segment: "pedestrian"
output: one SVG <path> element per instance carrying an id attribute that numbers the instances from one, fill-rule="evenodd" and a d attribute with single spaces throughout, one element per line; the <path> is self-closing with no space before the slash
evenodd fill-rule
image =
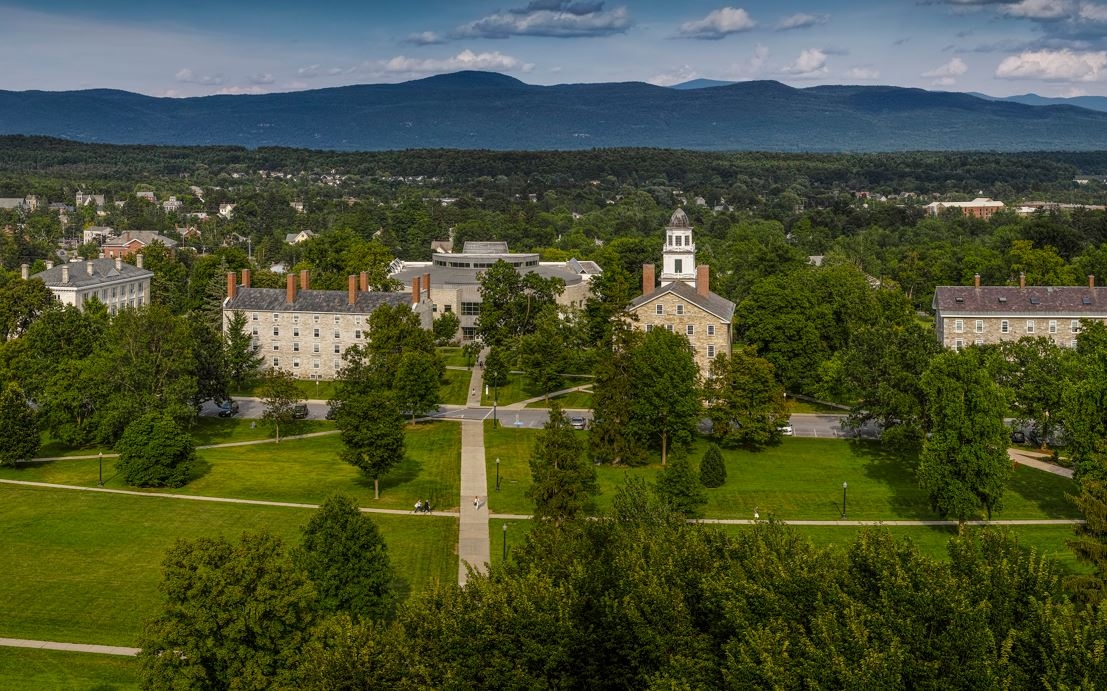
<path id="1" fill-rule="evenodd" d="M 430 513 L 431 509 L 431 508 L 429 500 L 424 500 L 423 503 L 423 512 L 426 513 Z"/>
<path id="2" fill-rule="evenodd" d="M 479 496 L 475 496 L 474 499 L 474 508 L 479 510 L 480 504 Z"/>
<path id="3" fill-rule="evenodd" d="M 417 513 L 421 511 L 423 507 L 421 501 L 417 500 L 414 507 L 414 512 Z"/>

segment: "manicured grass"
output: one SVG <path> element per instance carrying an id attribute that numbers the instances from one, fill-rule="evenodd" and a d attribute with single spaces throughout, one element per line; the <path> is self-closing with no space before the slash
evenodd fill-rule
<path id="1" fill-rule="evenodd" d="M 418 499 L 430 499 L 436 509 L 449 510 L 457 507 L 459 492 L 460 456 L 460 427 L 456 422 L 438 421 L 406 427 L 407 452 L 404 460 L 380 481 L 381 499 L 373 500 L 373 483 L 356 468 L 338 459 L 341 439 L 336 435 L 289 441 L 198 451 L 199 462 L 195 478 L 185 487 L 158 491 L 184 494 L 318 504 L 334 491 L 341 491 L 355 497 L 362 507 L 410 509 Z M 88 459 L 28 464 L 15 468 L 0 468 L 0 478 L 36 481 L 92 487 L 98 483 L 98 460 Z M 129 489 L 115 471 L 115 459 L 104 459 L 105 487 Z"/>
<path id="2" fill-rule="evenodd" d="M 476 363 L 476 358 L 467 358 L 463 352 L 462 347 L 440 347 L 436 350 L 446 366 L 451 367 L 468 367 Z"/>
<path id="3" fill-rule="evenodd" d="M 496 389 L 490 387 L 486 394 L 482 392 L 481 404 L 490 407 L 495 399 L 500 407 L 542 395 L 542 392 L 531 389 L 529 380 L 521 373 L 514 372 L 509 374 L 507 384 Z"/>
<path id="4" fill-rule="evenodd" d="M 41 437 L 40 446 L 36 456 L 41 458 L 58 457 L 68 457 L 90 455 L 95 455 L 99 451 L 106 453 L 112 453 L 112 449 L 93 446 L 75 449 L 58 440 L 54 439 L 46 432 L 42 432 Z"/>
<path id="5" fill-rule="evenodd" d="M 507 540 L 507 550 L 509 561 L 512 555 L 512 551 L 525 543 L 526 535 L 532 527 L 532 520 L 514 520 L 492 519 L 489 523 L 489 530 L 491 563 L 494 567 L 502 562 L 505 533 Z M 503 529 L 506 524 L 507 528 L 506 533 Z"/>
<path id="6" fill-rule="evenodd" d="M 552 397 L 547 402 L 545 399 L 526 404 L 526 408 L 549 408 L 551 402 L 555 401 L 560 404 L 563 409 L 590 409 L 592 405 L 592 393 L 589 391 L 578 391 Z"/>
<path id="7" fill-rule="evenodd" d="M 35 649 L 8 648 L 0 648 L 0 689 L 43 690 L 74 689 L 95 689 L 99 691 L 110 691 L 139 688 L 138 665 L 134 658 L 120 656 Z"/>
<path id="8" fill-rule="evenodd" d="M 793 398 L 789 398 L 787 402 L 787 409 L 789 414 L 848 414 L 848 410 L 818 403 L 811 402 Z"/>
<path id="9" fill-rule="evenodd" d="M 310 509 L 236 505 L 0 485 L 0 529 L 6 537 L 0 544 L 0 593 L 0 636 L 130 646 L 136 645 L 143 620 L 154 613 L 159 605 L 160 565 L 166 550 L 179 538 L 222 535 L 235 538 L 243 531 L 265 529 L 283 538 L 289 546 L 299 542 L 299 527 L 310 518 Z M 371 515 L 388 544 L 391 560 L 416 593 L 432 582 L 456 578 L 457 521 L 448 517 Z"/>
<path id="10" fill-rule="evenodd" d="M 469 386 L 471 379 L 471 372 L 464 370 L 445 370 L 439 392 L 439 400 L 441 404 L 460 405 L 465 405 L 467 401 Z"/>
<path id="11" fill-rule="evenodd" d="M 326 401 L 334 397 L 335 391 L 335 380 L 302 380 L 296 379 L 295 383 L 299 394 L 305 399 Z M 256 383 L 229 392 L 231 396 L 243 396 L 256 397 L 260 395 L 262 384 Z"/>
<path id="12" fill-rule="evenodd" d="M 225 418 L 200 416 L 190 431 L 196 445 L 201 446 L 266 439 L 272 439 L 274 435 L 271 424 L 263 420 L 254 420 L 235 417 Z M 281 438 L 336 429 L 334 422 L 327 420 L 309 420 L 305 419 L 283 424 L 281 430 Z"/>

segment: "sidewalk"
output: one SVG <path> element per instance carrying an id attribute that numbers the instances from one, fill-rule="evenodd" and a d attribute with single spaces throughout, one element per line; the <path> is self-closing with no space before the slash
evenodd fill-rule
<path id="1" fill-rule="evenodd" d="M 1014 463 L 1019 464 L 1049 473 L 1069 478 L 1073 478 L 1073 470 L 1069 468 L 1065 468 L 1045 460 L 1050 457 L 1046 454 L 1011 448 L 1013 449 L 1008 449 L 1008 455 Z"/>
<path id="2" fill-rule="evenodd" d="M 478 572 L 485 572 L 490 559 L 490 547 L 488 527 L 487 480 L 483 432 L 484 426 L 483 420 L 462 420 L 462 434 L 460 485 L 460 509 L 458 551 L 458 583 L 463 586 L 467 583 L 468 566 L 472 566 Z M 479 407 L 483 388 L 483 369 L 475 366 L 472 371 L 468 401 L 469 407 Z M 483 351 L 478 357 L 478 361 L 483 360 L 487 353 Z"/>
<path id="3" fill-rule="evenodd" d="M 141 650 L 137 648 L 71 643 L 9 638 L 0 638 L 0 646 L 78 652 L 124 656 L 136 656 Z"/>

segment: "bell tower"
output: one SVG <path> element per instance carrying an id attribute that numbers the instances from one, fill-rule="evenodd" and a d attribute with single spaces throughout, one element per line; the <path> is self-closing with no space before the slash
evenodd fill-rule
<path id="1" fill-rule="evenodd" d="M 665 232 L 666 236 L 663 253 L 663 264 L 660 282 L 663 286 L 676 281 L 684 282 L 695 288 L 696 277 L 695 247 L 692 236 L 692 227 L 688 218 L 684 211 L 679 208 L 674 211 Z"/>

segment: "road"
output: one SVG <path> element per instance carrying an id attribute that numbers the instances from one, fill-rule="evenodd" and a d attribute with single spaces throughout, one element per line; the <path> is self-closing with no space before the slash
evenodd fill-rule
<path id="1" fill-rule="evenodd" d="M 841 426 L 843 415 L 825 414 L 795 414 L 790 418 L 794 431 L 794 436 L 814 438 L 840 438 L 852 436 L 852 432 L 843 430 Z M 544 425 L 548 416 L 547 409 L 529 408 L 513 409 L 500 407 L 494 413 L 501 426 L 526 429 L 538 429 Z M 438 412 L 427 417 L 458 420 L 493 419 L 493 409 L 489 407 L 468 407 L 456 405 L 442 405 Z M 259 398 L 239 397 L 234 399 L 239 403 L 239 417 L 247 419 L 261 419 L 265 407 Z M 307 404 L 309 412 L 308 419 L 324 420 L 328 409 L 327 401 L 309 400 Z M 219 410 L 211 401 L 204 403 L 200 414 L 214 417 Z M 591 410 L 572 410 L 566 414 L 583 417 L 590 422 L 592 417 Z M 874 438 L 880 434 L 874 430 L 862 429 L 861 436 Z"/>

